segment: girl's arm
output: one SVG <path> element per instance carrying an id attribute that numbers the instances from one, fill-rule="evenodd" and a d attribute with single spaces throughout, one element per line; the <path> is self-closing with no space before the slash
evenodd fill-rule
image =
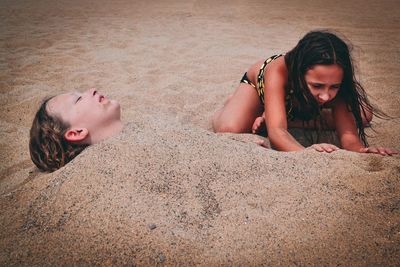
<path id="1" fill-rule="evenodd" d="M 378 154 L 385 155 L 399 154 L 399 151 L 393 149 L 381 147 L 365 147 L 361 142 L 359 138 L 355 119 L 353 113 L 347 109 L 345 102 L 339 98 L 335 102 L 333 109 L 333 115 L 337 133 L 341 144 L 344 149 L 357 152 L 364 153 L 374 153 Z"/>
<path id="2" fill-rule="evenodd" d="M 334 121 L 336 128 L 337 133 L 341 144 L 344 149 L 352 151 L 360 152 L 364 147 L 359 138 L 356 124 L 355 119 L 352 112 L 348 110 L 346 104 L 343 99 L 337 98 L 333 107 L 333 115 Z"/>
<path id="3" fill-rule="evenodd" d="M 287 79 L 287 72 L 283 57 L 281 57 L 273 62 L 266 68 L 265 77 L 264 99 L 265 105 L 265 119 L 268 132 L 268 136 L 272 147 L 281 151 L 296 151 L 304 149 L 302 145 L 296 141 L 294 137 L 287 131 L 287 121 L 285 105 L 285 86 Z"/>

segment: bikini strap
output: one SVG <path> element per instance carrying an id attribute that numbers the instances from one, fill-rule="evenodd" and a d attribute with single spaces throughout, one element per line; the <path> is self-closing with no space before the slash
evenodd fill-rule
<path id="1" fill-rule="evenodd" d="M 245 83 L 250 85 L 255 88 L 257 87 L 249 80 L 247 76 L 247 71 L 242 78 L 240 82 L 241 83 Z"/>
<path id="2" fill-rule="evenodd" d="M 261 100 L 265 99 L 264 98 L 264 85 L 265 87 L 264 80 L 264 74 L 266 66 L 271 62 L 280 57 L 284 55 L 285 54 L 280 54 L 278 55 L 274 55 L 265 60 L 260 69 L 259 73 L 257 77 L 257 84 L 258 86 L 256 88 Z"/>

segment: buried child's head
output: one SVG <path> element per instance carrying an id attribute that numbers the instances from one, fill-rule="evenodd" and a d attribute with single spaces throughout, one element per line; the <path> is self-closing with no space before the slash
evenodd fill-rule
<path id="1" fill-rule="evenodd" d="M 45 171 L 53 171 L 58 169 L 70 161 L 88 146 L 97 143 L 114 135 L 122 129 L 123 125 L 120 119 L 120 106 L 118 102 L 107 98 L 95 89 L 91 89 L 83 93 L 76 92 L 61 94 L 47 99 L 43 102 L 35 116 L 30 132 L 30 141 L 29 146 L 31 159 L 40 170 Z"/>

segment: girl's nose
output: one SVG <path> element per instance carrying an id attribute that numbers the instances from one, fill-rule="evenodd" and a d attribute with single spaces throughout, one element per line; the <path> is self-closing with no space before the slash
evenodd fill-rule
<path id="1" fill-rule="evenodd" d="M 329 94 L 327 93 L 321 93 L 319 96 L 320 99 L 324 101 L 328 101 L 329 99 Z"/>

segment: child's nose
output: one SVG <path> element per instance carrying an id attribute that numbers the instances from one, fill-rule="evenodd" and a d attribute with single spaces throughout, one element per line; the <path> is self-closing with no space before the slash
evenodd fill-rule
<path id="1" fill-rule="evenodd" d="M 329 99 L 329 94 L 327 93 L 321 93 L 319 96 L 320 99 L 324 101 L 328 101 Z"/>
<path id="2" fill-rule="evenodd" d="M 88 90 L 89 94 L 94 96 L 95 95 L 97 91 L 96 88 L 92 88 Z"/>
<path id="3" fill-rule="evenodd" d="M 86 89 L 85 94 L 89 96 L 93 96 L 97 93 L 97 89 L 96 88 L 92 88 L 87 90 Z"/>

